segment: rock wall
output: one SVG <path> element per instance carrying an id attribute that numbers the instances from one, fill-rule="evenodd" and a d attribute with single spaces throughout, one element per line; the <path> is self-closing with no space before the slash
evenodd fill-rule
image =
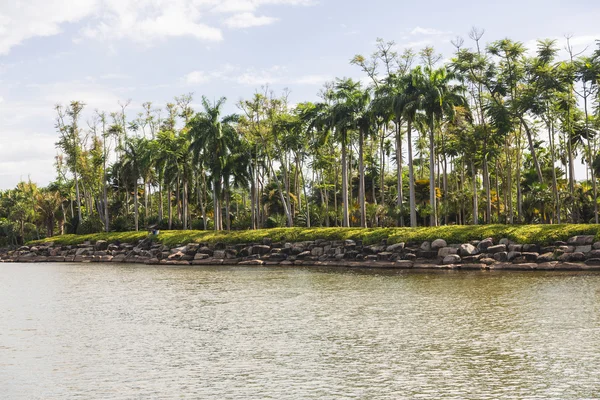
<path id="1" fill-rule="evenodd" d="M 68 246 L 55 245 L 51 243 L 37 246 L 23 246 L 15 250 L 0 250 L 0 262 L 105 262 L 177 265 L 290 265 L 356 267 L 402 269 L 458 269 L 557 270 L 600 270 L 600 242 L 594 242 L 594 236 L 575 236 L 564 242 L 557 242 L 550 246 L 514 243 L 507 239 L 502 239 L 496 244 L 492 238 L 460 244 L 449 244 L 443 239 L 420 243 L 397 243 L 388 245 L 386 240 L 377 245 L 364 245 L 358 240 L 331 241 L 321 240 L 298 242 L 273 243 L 269 238 L 259 243 L 229 245 L 222 243 L 211 245 L 204 243 L 190 243 L 186 245 L 170 247 L 145 239 L 133 244 L 110 243 L 105 241 Z"/>

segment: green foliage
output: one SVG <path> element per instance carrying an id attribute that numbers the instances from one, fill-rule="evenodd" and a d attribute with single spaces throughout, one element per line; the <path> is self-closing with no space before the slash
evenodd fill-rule
<path id="1" fill-rule="evenodd" d="M 452 226 L 409 228 L 282 228 L 225 232 L 203 231 L 161 231 L 156 240 L 167 245 L 183 244 L 192 242 L 203 243 L 261 243 L 263 238 L 269 238 L 275 241 L 309 241 L 318 239 L 331 240 L 343 240 L 347 239 L 362 240 L 364 244 L 376 244 L 385 239 L 390 243 L 431 241 L 440 238 L 455 244 L 492 237 L 497 241 L 502 238 L 507 238 L 518 243 L 534 243 L 542 245 L 552 244 L 556 241 L 565 241 L 570 237 L 577 235 L 595 235 L 597 240 L 600 240 L 600 226 L 591 224 L 586 225 L 565 224 L 561 225 L 524 225 L 516 226 L 500 225 Z M 64 235 L 33 242 L 29 244 L 48 242 L 67 245 L 79 244 L 87 241 L 106 240 L 110 242 L 134 242 L 149 236 L 144 232 L 114 232 L 83 235 Z"/>

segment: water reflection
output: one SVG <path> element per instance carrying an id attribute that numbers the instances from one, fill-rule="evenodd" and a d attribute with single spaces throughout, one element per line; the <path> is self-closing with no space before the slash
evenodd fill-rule
<path id="1" fill-rule="evenodd" d="M 105 265 L 1 264 L 0 269 L 0 382 L 4 397 L 12 399 L 51 398 L 120 398 L 309 399 L 369 398 L 386 399 L 411 398 L 593 398 L 599 396 L 600 387 L 597 372 L 600 367 L 600 274 L 577 272 L 425 272 L 279 268 L 173 268 Z"/>

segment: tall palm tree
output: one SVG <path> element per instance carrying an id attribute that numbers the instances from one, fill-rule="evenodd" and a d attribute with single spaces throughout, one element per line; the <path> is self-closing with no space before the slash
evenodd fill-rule
<path id="1" fill-rule="evenodd" d="M 436 69 L 426 67 L 422 74 L 418 71 L 421 67 L 416 67 L 416 72 L 413 80 L 421 98 L 421 106 L 427 119 L 429 139 L 430 187 L 430 204 L 432 209 L 431 226 L 437 226 L 436 184 L 435 183 L 435 132 L 439 128 L 441 120 L 446 116 L 452 117 L 455 113 L 455 106 L 467 106 L 467 102 L 463 94 L 464 88 L 460 85 L 456 85 L 451 82 L 455 79 L 455 75 L 444 67 Z"/>
<path id="2" fill-rule="evenodd" d="M 368 108 L 370 96 L 368 92 L 361 89 L 361 83 L 350 79 L 343 79 L 336 82 L 333 95 L 335 102 L 332 107 L 331 112 L 332 121 L 335 128 L 338 140 L 341 146 L 342 195 L 343 216 L 342 223 L 343 227 L 349 227 L 348 170 L 347 152 L 350 141 L 350 133 L 358 129 L 364 134 L 364 127 L 368 120 Z M 364 204 L 364 166 L 362 167 L 363 191 L 362 199 Z M 362 214 L 366 214 L 363 209 Z"/>
<path id="3" fill-rule="evenodd" d="M 135 230 L 139 232 L 139 180 L 142 175 L 142 155 L 145 139 L 140 137 L 130 136 L 125 139 L 123 146 L 123 152 L 120 165 L 121 172 L 120 174 L 125 182 L 131 182 L 133 187 L 134 205 L 134 220 Z"/>
<path id="4" fill-rule="evenodd" d="M 237 138 L 237 133 L 234 125 L 238 118 L 236 114 L 222 117 L 222 111 L 226 98 L 223 97 L 211 104 L 207 98 L 203 96 L 202 101 L 203 110 L 191 119 L 189 123 L 189 136 L 191 140 L 190 147 L 193 156 L 194 162 L 198 163 L 202 160 L 205 164 L 211 176 L 213 193 L 213 204 L 215 219 L 215 230 L 223 230 L 221 202 L 223 170 L 234 146 Z"/>

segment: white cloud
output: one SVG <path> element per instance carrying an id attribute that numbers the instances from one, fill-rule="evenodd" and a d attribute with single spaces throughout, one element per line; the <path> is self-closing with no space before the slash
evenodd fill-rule
<path id="1" fill-rule="evenodd" d="M 31 0 L 23 2 L 13 1 L 0 1 L 0 54 L 7 54 L 11 48 L 30 38 L 56 35 L 60 32 L 62 24 L 76 22 L 91 15 L 97 8 L 98 0 L 79 0 L 68 4 L 62 0 Z"/>
<path id="2" fill-rule="evenodd" d="M 236 14 L 224 20 L 224 24 L 229 28 L 238 29 L 254 27 L 268 25 L 278 20 L 279 19 L 271 17 L 265 16 L 257 16 L 249 12 L 244 13 Z"/>
<path id="3" fill-rule="evenodd" d="M 153 40 L 171 37 L 190 36 L 200 40 L 217 41 L 222 40 L 222 34 L 219 29 L 201 22 L 202 10 L 194 1 L 188 0 L 105 0 L 105 6 L 100 14 L 95 16 L 91 24 L 81 32 L 86 37 L 100 39 L 116 39 L 127 38 L 139 42 L 151 43 Z"/>
<path id="4" fill-rule="evenodd" d="M 79 0 L 75 1 L 55 0 L 38 0 L 16 1 L 5 0 L 0 2 L 0 54 L 6 54 L 14 47 L 31 38 L 58 35 L 62 30 L 62 26 L 67 23 L 84 25 L 78 36 L 71 39 L 76 43 L 80 43 L 83 39 L 110 40 L 126 39 L 150 45 L 155 41 L 172 37 L 191 37 L 204 41 L 221 41 L 224 35 L 218 25 L 220 20 L 228 28 L 247 28 L 271 24 L 276 21 L 276 17 L 256 14 L 262 6 L 307 6 L 315 3 L 311 0 Z M 226 14 L 224 20 L 215 14 Z"/>
<path id="5" fill-rule="evenodd" d="M 432 28 L 423 28 L 419 26 L 417 26 L 409 33 L 412 35 L 441 35 L 449 33 L 450 32 L 446 32 Z"/>
<path id="6" fill-rule="evenodd" d="M 184 77 L 185 84 L 186 83 L 192 85 L 196 85 L 206 83 L 210 81 L 211 77 L 204 72 L 202 71 L 193 71 L 189 73 Z"/>
<path id="7" fill-rule="evenodd" d="M 212 9 L 213 12 L 230 13 L 238 13 L 253 12 L 257 10 L 260 6 L 271 5 L 305 6 L 315 5 L 316 1 L 312 0 L 213 0 L 215 1 L 208 0 L 207 3 L 216 3 Z"/>
<path id="8" fill-rule="evenodd" d="M 185 75 L 181 80 L 184 84 L 191 85 L 199 85 L 215 81 L 222 81 L 247 86 L 260 86 L 269 84 L 310 85 L 321 85 L 327 81 L 332 80 L 332 76 L 314 74 L 302 75 L 296 77 L 290 74 L 285 66 L 274 65 L 272 67 L 259 69 L 255 68 L 244 68 L 226 63 L 223 67 L 217 70 L 208 72 L 199 70 L 193 71 Z"/>

